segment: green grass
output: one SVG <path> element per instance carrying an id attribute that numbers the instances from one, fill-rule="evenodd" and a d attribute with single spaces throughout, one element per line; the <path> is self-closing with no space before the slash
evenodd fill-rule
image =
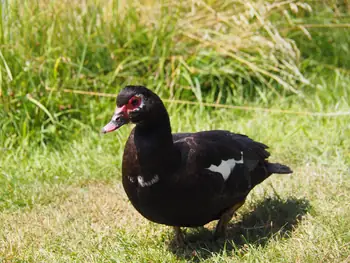
<path id="1" fill-rule="evenodd" d="M 308 6 L 296 1 L 299 10 L 285 2 L 279 7 L 266 0 L 265 7 L 274 7 L 266 14 L 259 1 L 236 1 L 236 9 L 229 8 L 231 1 L 207 1 L 191 6 L 186 2 L 172 3 L 151 1 L 132 2 L 116 1 L 68 1 L 14 1 L 0 7 L 0 107 L 0 262 L 349 262 L 350 248 L 350 116 L 320 117 L 281 113 L 272 113 L 203 107 L 199 102 L 209 102 L 313 112 L 350 112 L 349 29 L 309 29 L 311 39 L 301 31 L 287 29 L 297 24 L 349 22 L 348 7 L 338 1 L 312 2 L 313 12 L 308 11 Z M 110 118 L 114 108 L 114 99 L 65 93 L 62 88 L 114 93 L 127 84 L 145 84 L 163 97 L 197 101 L 198 105 L 167 104 L 174 132 L 225 129 L 245 134 L 270 146 L 271 160 L 289 164 L 295 172 L 291 175 L 274 175 L 253 190 L 245 204 L 230 223 L 228 240 L 216 242 L 211 241 L 215 221 L 204 228 L 186 230 L 187 247 L 178 250 L 173 247 L 171 228 L 146 221 L 132 207 L 121 186 L 121 163 L 124 144 L 132 127 L 124 127 L 114 133 L 102 136 L 99 131 Z M 249 17 L 249 25 L 239 26 L 239 22 Z M 233 19 L 240 11 L 244 17 Z M 249 12 L 259 12 L 250 18 Z M 57 91 L 47 91 L 47 86 Z M 264 17 L 264 23 L 257 22 Z M 281 40 L 276 32 L 281 32 Z"/>
<path id="2" fill-rule="evenodd" d="M 205 229 L 187 230 L 187 238 L 190 243 L 186 249 L 174 251 L 171 246 L 172 232 L 166 227 L 151 223 L 139 216 L 127 200 L 120 183 L 120 166 L 123 144 L 130 129 L 125 127 L 114 134 L 102 136 L 95 130 L 88 130 L 81 134 L 81 139 L 70 142 L 59 150 L 43 149 L 27 152 L 17 149 L 6 151 L 2 158 L 1 197 L 1 252 L 4 261 L 63 262 L 73 261 L 84 262 L 179 262 L 193 261 L 224 262 L 234 260 L 238 262 L 262 261 L 275 262 L 340 262 L 348 257 L 350 237 L 348 230 L 350 211 L 348 206 L 350 202 L 349 149 L 350 128 L 347 119 L 286 116 L 257 113 L 245 114 L 223 110 L 209 113 L 196 107 L 179 108 L 172 105 L 170 111 L 174 129 L 183 131 L 222 128 L 244 133 L 271 146 L 272 159 L 289 164 L 295 171 L 293 175 L 274 175 L 253 191 L 245 205 L 232 222 L 227 243 L 215 243 L 210 240 L 211 234 Z M 209 224 L 209 230 L 215 225 Z"/>

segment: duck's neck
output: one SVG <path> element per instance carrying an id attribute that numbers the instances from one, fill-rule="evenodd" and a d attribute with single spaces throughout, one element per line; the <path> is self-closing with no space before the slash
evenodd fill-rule
<path id="1" fill-rule="evenodd" d="M 147 173 L 151 176 L 154 174 L 163 174 L 173 170 L 177 167 L 180 157 L 174 146 L 172 136 L 170 122 L 168 115 L 166 113 L 162 119 L 158 119 L 153 122 L 148 122 L 143 124 L 139 124 L 135 127 L 134 134 L 134 141 L 136 148 L 139 162 L 143 173 Z"/>

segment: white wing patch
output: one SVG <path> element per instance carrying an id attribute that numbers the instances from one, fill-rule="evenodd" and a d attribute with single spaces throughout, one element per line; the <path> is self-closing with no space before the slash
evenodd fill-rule
<path id="1" fill-rule="evenodd" d="M 226 160 L 222 160 L 220 164 L 217 166 L 212 164 L 209 168 L 205 168 L 213 172 L 217 172 L 220 173 L 225 181 L 228 179 L 231 172 L 237 164 L 242 164 L 244 163 L 243 156 L 243 152 L 241 152 L 241 159 L 239 160 L 235 160 L 234 158 Z"/>
<path id="2" fill-rule="evenodd" d="M 146 182 L 142 176 L 138 176 L 137 179 L 138 182 L 141 187 L 147 187 L 151 186 L 159 181 L 159 176 L 157 175 L 155 175 L 151 180 L 147 181 Z"/>

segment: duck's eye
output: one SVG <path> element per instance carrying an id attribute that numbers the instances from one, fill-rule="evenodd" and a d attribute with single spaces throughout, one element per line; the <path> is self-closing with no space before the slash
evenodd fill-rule
<path id="1" fill-rule="evenodd" d="M 129 101 L 129 105 L 130 105 L 132 109 L 139 107 L 141 104 L 141 98 L 134 96 L 136 97 L 131 98 Z"/>
<path id="2" fill-rule="evenodd" d="M 131 103 L 133 106 L 137 106 L 139 102 L 139 100 L 135 99 L 134 98 L 131 102 Z"/>

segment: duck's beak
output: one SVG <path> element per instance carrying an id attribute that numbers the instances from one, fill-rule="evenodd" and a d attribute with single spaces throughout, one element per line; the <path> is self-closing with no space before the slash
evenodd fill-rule
<path id="1" fill-rule="evenodd" d="M 127 109 L 125 105 L 123 105 L 123 106 L 119 108 L 117 107 L 111 120 L 102 130 L 102 133 L 107 133 L 116 130 L 125 124 L 129 123 L 128 122 Z"/>

